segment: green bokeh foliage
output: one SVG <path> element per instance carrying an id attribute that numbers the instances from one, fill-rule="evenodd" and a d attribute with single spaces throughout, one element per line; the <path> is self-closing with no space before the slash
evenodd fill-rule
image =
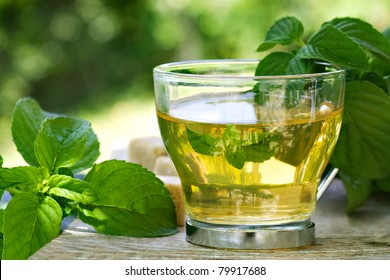
<path id="1" fill-rule="evenodd" d="M 317 29 L 321 23 L 334 17 L 336 13 L 344 16 L 371 17 L 375 19 L 386 18 L 383 14 L 390 9 L 390 0 L 377 0 L 374 6 L 361 0 L 330 1 L 292 0 L 225 0 L 55 0 L 0 0 L 0 117 L 9 116 L 16 101 L 21 97 L 30 96 L 36 99 L 47 110 L 59 112 L 108 104 L 118 95 L 135 86 L 152 96 L 152 70 L 154 66 L 166 62 L 189 59 L 226 58 L 250 57 L 259 58 L 255 51 L 259 43 L 263 40 L 266 31 L 276 19 L 288 14 L 299 17 L 305 25 Z M 377 9 L 377 14 L 370 13 L 370 7 Z M 383 26 L 389 26 L 388 22 L 382 22 Z M 372 18 L 364 18 L 370 22 Z"/>

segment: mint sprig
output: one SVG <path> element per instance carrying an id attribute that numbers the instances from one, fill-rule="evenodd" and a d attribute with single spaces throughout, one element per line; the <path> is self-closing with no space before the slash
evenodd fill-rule
<path id="1" fill-rule="evenodd" d="M 347 17 L 343 18 L 336 18 L 323 24 L 318 31 L 308 36 L 306 43 L 303 39 L 303 33 L 297 31 L 287 34 L 301 25 L 298 19 L 290 17 L 285 17 L 275 22 L 267 33 L 265 40 L 257 50 L 262 51 L 268 50 L 278 44 L 288 46 L 287 52 L 271 52 L 260 61 L 255 74 L 259 76 L 274 75 L 311 73 L 325 71 L 317 62 L 326 62 L 334 68 L 346 70 L 347 76 L 344 116 L 339 139 L 331 159 L 331 165 L 340 168 L 340 176 L 347 190 L 348 202 L 346 211 L 349 213 L 364 203 L 374 190 L 390 192 L 388 185 L 390 181 L 390 65 L 390 28 L 382 33 L 377 30 L 370 24 L 359 19 Z M 257 84 L 253 90 L 257 95 L 255 99 L 262 102 L 261 85 Z"/>
<path id="2" fill-rule="evenodd" d="M 0 234 L 0 248 L 3 259 L 25 259 L 59 235 L 63 218 L 78 211 L 81 219 L 95 228 L 97 232 L 109 234 L 152 237 L 177 233 L 175 207 L 169 194 L 161 181 L 151 172 L 134 163 L 119 161 L 105 161 L 95 165 L 99 152 L 99 142 L 88 121 L 43 111 L 35 100 L 27 97 L 18 101 L 14 109 L 11 124 L 13 140 L 18 150 L 29 165 L 9 168 L 3 167 L 3 159 L 0 155 L 0 190 L 9 192 L 12 197 L 5 210 L 0 210 L 1 229 Z M 73 174 L 91 168 L 83 180 L 74 177 Z"/>

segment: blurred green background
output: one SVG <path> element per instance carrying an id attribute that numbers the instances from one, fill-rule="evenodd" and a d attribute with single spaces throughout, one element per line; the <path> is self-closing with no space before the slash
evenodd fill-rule
<path id="1" fill-rule="evenodd" d="M 153 106 L 153 93 L 152 70 L 154 66 L 167 62 L 195 59 L 238 58 L 262 58 L 255 51 L 259 43 L 264 39 L 265 33 L 275 20 L 287 15 L 295 16 L 302 21 L 308 33 L 317 29 L 322 23 L 335 17 L 349 16 L 362 18 L 381 31 L 390 26 L 390 0 L 328 0 L 324 1 L 308 0 L 117 0 L 0 0 L 0 153 L 4 158 L 5 166 L 22 164 L 14 148 L 10 134 L 10 116 L 15 102 L 21 97 L 30 96 L 38 100 L 44 110 L 63 113 L 90 120 L 101 142 L 102 159 L 109 157 L 113 146 L 126 145 L 129 139 L 141 136 L 158 135 Z"/>

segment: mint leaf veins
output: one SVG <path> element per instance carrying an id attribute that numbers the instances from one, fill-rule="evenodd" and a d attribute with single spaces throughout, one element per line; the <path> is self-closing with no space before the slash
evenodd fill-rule
<path id="1" fill-rule="evenodd" d="M 169 235 L 177 232 L 176 227 L 176 220 L 175 207 L 167 189 L 163 187 L 163 183 L 151 172 L 139 165 L 117 160 L 111 160 L 95 165 L 86 177 L 84 181 L 88 182 L 96 193 L 98 199 L 88 204 L 83 203 L 79 204 L 80 214 L 80 218 L 85 222 L 91 225 L 100 232 L 108 234 L 113 234 L 137 236 L 148 236 L 148 237 Z"/>
<path id="2" fill-rule="evenodd" d="M 58 236 L 62 219 L 62 211 L 60 205 L 52 198 L 48 196 L 41 198 L 36 194 L 28 192 L 24 192 L 14 196 L 9 203 L 5 211 L 3 227 L 4 244 L 3 251 L 3 259 L 25 259 L 35 252 L 54 238 Z"/>

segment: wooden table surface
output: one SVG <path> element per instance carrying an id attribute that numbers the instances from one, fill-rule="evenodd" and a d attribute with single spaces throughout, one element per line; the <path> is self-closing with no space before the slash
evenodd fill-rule
<path id="1" fill-rule="evenodd" d="M 86 259 L 100 260 L 104 259 L 113 260 L 146 259 L 150 260 L 171 259 L 287 259 L 330 259 L 334 260 L 345 259 L 379 259 L 390 260 L 390 198 L 382 196 L 372 198 L 352 215 L 345 215 L 346 196 L 344 189 L 340 181 L 336 179 L 332 183 L 319 202 L 315 214 L 312 219 L 316 225 L 316 241 L 314 245 L 299 249 L 281 250 L 226 250 L 207 248 L 191 244 L 186 241 L 184 228 L 179 228 L 179 233 L 171 236 L 159 238 L 136 238 L 121 236 L 111 236 L 96 233 L 78 219 L 73 220 L 71 224 L 65 229 L 61 235 L 30 257 L 30 259 L 63 259 L 67 260 Z"/>

